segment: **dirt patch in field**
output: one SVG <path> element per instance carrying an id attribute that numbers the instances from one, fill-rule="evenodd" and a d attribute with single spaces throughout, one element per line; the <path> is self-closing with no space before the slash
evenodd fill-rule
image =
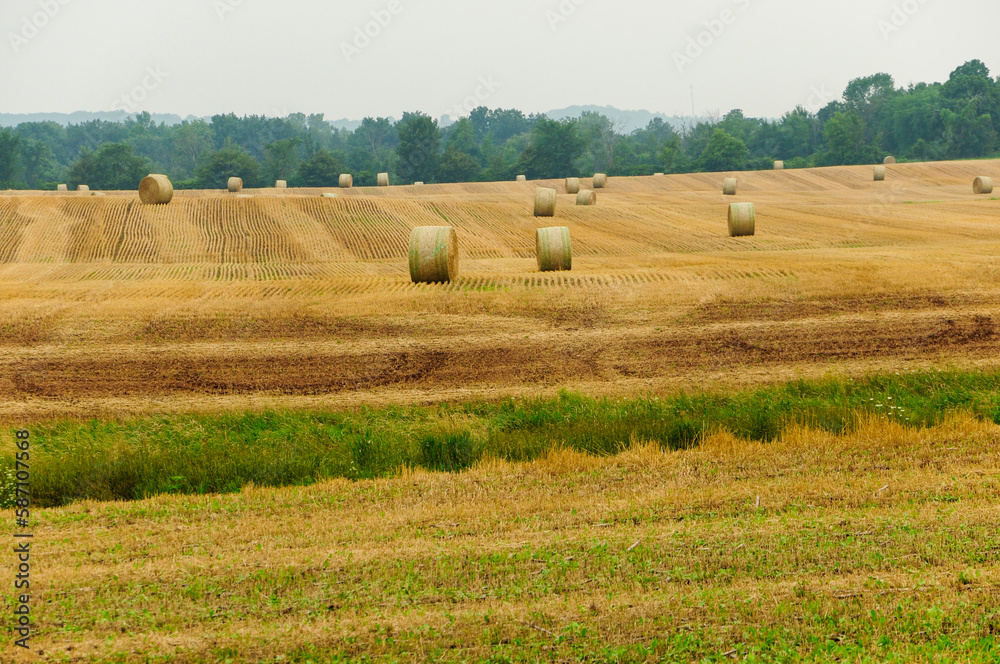
<path id="1" fill-rule="evenodd" d="M 410 331 L 410 327 L 380 319 L 340 318 L 298 315 L 282 317 L 228 316 L 221 315 L 206 317 L 164 317 L 149 321 L 139 333 L 137 340 L 154 343 L 232 340 L 335 339 L 351 339 L 374 336 L 383 337 L 397 336 Z"/>
<path id="2" fill-rule="evenodd" d="M 360 350 L 358 344 L 316 346 L 307 344 L 284 350 L 269 351 L 232 345 L 131 349 L 116 356 L 53 352 L 7 362 L 0 384 L 0 395 L 9 398 L 147 397 L 190 394 L 219 395 L 257 394 L 310 395 L 368 391 L 409 386 L 433 389 L 482 386 L 551 385 L 580 380 L 613 381 L 626 378 L 653 378 L 723 371 L 735 372 L 748 367 L 792 365 L 807 362 L 909 357 L 932 358 L 946 353 L 972 357 L 991 355 L 996 351 L 997 332 L 991 316 L 928 317 L 752 325 L 612 333 L 560 333 L 520 340 L 507 337 L 476 341 L 476 336 L 447 343 L 427 343 L 406 339 Z"/>
<path id="3" fill-rule="evenodd" d="M 958 294 L 930 294 L 900 296 L 888 296 L 884 295 L 855 298 L 839 298 L 753 302 L 726 298 L 700 305 L 691 314 L 690 319 L 697 322 L 762 321 L 786 321 L 843 314 L 861 314 L 892 311 L 914 311 L 943 310 L 955 307 L 998 303 L 995 298 L 984 299 Z"/>

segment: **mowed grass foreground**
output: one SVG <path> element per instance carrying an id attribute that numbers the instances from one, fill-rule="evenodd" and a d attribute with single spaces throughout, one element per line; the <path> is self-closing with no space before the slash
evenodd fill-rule
<path id="1" fill-rule="evenodd" d="M 390 479 L 332 481 L 282 489 L 248 487 L 233 495 L 167 496 L 126 503 L 85 502 L 36 512 L 32 575 L 36 658 L 53 661 L 150 662 L 693 662 L 996 662 L 1000 656 L 1000 510 L 996 509 L 1000 476 L 1000 426 L 960 413 L 933 428 L 912 427 L 890 417 L 869 417 L 842 434 L 789 425 L 775 442 L 753 442 L 725 433 L 711 434 L 687 450 L 669 451 L 659 444 L 636 444 L 617 456 L 601 457 L 557 448 L 528 463 L 483 460 L 461 474 L 409 471 Z M 0 641 L 0 661 L 14 658 L 10 636 Z"/>
<path id="2" fill-rule="evenodd" d="M 1000 424 L 1000 373 L 936 372 L 794 382 L 741 393 L 687 395 L 625 399 L 596 399 L 565 393 L 554 399 L 524 399 L 429 407 L 367 409 L 345 412 L 278 412 L 150 417 L 125 421 L 62 421 L 33 427 L 33 491 L 37 504 L 54 506 L 82 499 L 131 500 L 167 493 L 207 494 L 238 491 L 246 485 L 267 486 L 305 485 L 332 478 L 367 479 L 395 476 L 409 468 L 454 472 L 467 469 L 486 459 L 527 462 L 564 448 L 599 456 L 615 455 L 637 444 L 655 443 L 665 450 L 685 449 L 712 433 L 725 431 L 742 440 L 764 442 L 780 439 L 787 428 L 805 426 L 837 434 L 853 430 L 860 422 L 879 417 L 908 427 L 931 427 L 958 410 Z M 13 468 L 13 446 L 2 461 Z"/>

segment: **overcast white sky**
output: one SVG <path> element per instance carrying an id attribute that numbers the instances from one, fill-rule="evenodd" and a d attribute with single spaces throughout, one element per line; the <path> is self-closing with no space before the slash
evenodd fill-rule
<path id="1" fill-rule="evenodd" d="M 739 107 L 749 115 L 776 117 L 800 104 L 815 107 L 839 96 L 850 79 L 884 70 L 900 84 L 945 80 L 954 67 L 978 57 L 1000 76 L 1000 51 L 996 36 L 1000 5 L 994 0 L 392 0 L 4 0 L 0 5 L 0 89 L 4 90 L 0 113 L 136 110 L 204 116 L 219 113 L 285 115 L 290 112 L 325 113 L 328 119 L 399 115 L 417 109 L 436 117 L 468 102 L 538 112 L 579 104 L 609 105 L 681 115 L 690 115 L 692 84 L 697 115 Z M 384 26 L 369 25 L 370 43 L 345 57 L 344 50 L 374 18 L 380 12 Z M 703 50 L 684 53 L 699 36 Z M 677 54 L 691 59 L 678 67 Z"/>

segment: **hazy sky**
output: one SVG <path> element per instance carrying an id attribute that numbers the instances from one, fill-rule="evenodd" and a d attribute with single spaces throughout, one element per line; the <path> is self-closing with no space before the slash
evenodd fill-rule
<path id="1" fill-rule="evenodd" d="M 991 0 L 494 0 L 4 0 L 0 5 L 0 89 L 5 90 L 0 113 L 126 110 L 205 116 L 217 113 L 284 115 L 291 112 L 325 113 L 328 119 L 401 115 L 404 110 L 421 110 L 435 117 L 477 104 L 538 112 L 582 103 L 687 115 L 692 111 L 691 86 L 697 115 L 741 107 L 748 115 L 776 117 L 799 104 L 815 109 L 841 94 L 849 79 L 882 71 L 892 74 L 898 84 L 945 80 L 955 66 L 979 57 L 1000 77 L 1000 49 L 997 45 L 1000 3 Z"/>

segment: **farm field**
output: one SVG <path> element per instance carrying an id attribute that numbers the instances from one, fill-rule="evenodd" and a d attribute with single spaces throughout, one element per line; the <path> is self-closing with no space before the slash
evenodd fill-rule
<path id="1" fill-rule="evenodd" d="M 806 429 L 787 430 L 779 442 L 753 443 L 716 433 L 688 451 L 665 452 L 657 445 L 637 445 L 615 457 L 597 458 L 563 449 L 531 463 L 485 462 L 460 475 L 408 472 L 394 479 L 354 482 L 343 480 L 283 489 L 247 488 L 227 495 L 169 496 L 119 504 L 86 502 L 38 512 L 34 573 L 43 584 L 34 601 L 39 633 L 32 645 L 32 660 L 67 662 L 528 662 L 551 661 L 632 662 L 996 662 L 997 655 L 1000 519 L 996 507 L 1000 461 L 997 425 L 958 415 L 930 429 L 915 429 L 874 417 L 843 437 Z M 3 640 L 0 657 L 10 656 L 13 645 Z"/>
<path id="2" fill-rule="evenodd" d="M 218 192 L 180 192 L 168 207 L 141 206 L 135 193 L 0 195 L 0 421 L 12 424 L 63 416 L 99 417 L 266 408 L 338 408 L 369 404 L 418 404 L 519 395 L 546 396 L 566 387 L 591 394 L 675 393 L 682 389 L 745 387 L 796 378 L 948 366 L 995 367 L 1000 199 L 971 194 L 973 177 L 997 171 L 1000 161 L 892 165 L 885 182 L 873 182 L 871 166 L 741 174 L 736 198 L 721 195 L 721 174 L 612 179 L 595 207 L 575 207 L 571 196 L 561 195 L 556 220 L 531 217 L 532 182 L 334 190 L 251 191 L 245 199 Z M 411 284 L 406 269 L 407 238 L 414 225 L 455 225 L 461 246 L 461 277 L 449 286 Z M 534 263 L 534 229 L 549 225 L 569 225 L 575 251 L 573 272 L 539 274 Z M 726 205 L 734 200 L 757 204 L 757 236 L 726 238 Z"/>
<path id="3" fill-rule="evenodd" d="M 562 183 L 502 183 L 354 189 L 179 193 L 169 206 L 141 206 L 134 192 L 0 194 L 0 431 L 29 427 L 34 438 L 35 635 L 29 660 L 76 662 L 642 662 L 997 661 L 1000 456 L 998 330 L 1000 311 L 1000 198 L 972 195 L 972 178 L 1000 170 L 1000 161 L 892 165 L 885 183 L 872 182 L 872 166 L 742 173 L 737 197 L 721 195 L 722 174 L 611 179 L 595 207 L 578 207 L 563 193 L 555 220 L 531 216 L 533 189 Z M 415 225 L 454 225 L 461 247 L 461 278 L 448 285 L 413 285 L 407 270 L 407 238 Z M 533 231 L 552 224 L 571 228 L 574 271 L 538 274 Z M 757 235 L 726 237 L 726 206 L 735 201 L 756 203 Z M 9 639 L 0 643 L 0 662 L 17 657 Z"/>

